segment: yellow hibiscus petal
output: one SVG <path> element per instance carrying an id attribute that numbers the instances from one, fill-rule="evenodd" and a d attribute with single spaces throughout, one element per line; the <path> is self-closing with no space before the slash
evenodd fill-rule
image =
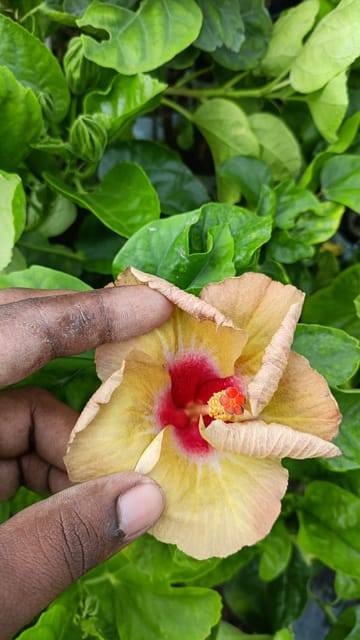
<path id="1" fill-rule="evenodd" d="M 330 391 L 325 379 L 315 370 L 311 368 L 307 359 L 297 353 L 291 352 L 286 369 L 277 389 L 271 400 L 259 417 L 267 422 L 276 422 L 287 425 L 296 430 L 309 433 L 330 441 L 337 435 L 341 416 L 336 402 Z"/>
<path id="2" fill-rule="evenodd" d="M 206 302 L 192 295 L 185 292 L 159 277 L 144 273 L 136 269 L 130 267 L 120 275 L 115 282 L 115 286 L 121 286 L 145 284 L 166 296 L 175 306 L 173 317 L 158 329 L 152 331 L 145 335 L 121 342 L 102 345 L 96 351 L 96 360 L 97 372 L 101 380 L 105 380 L 111 373 L 119 368 L 121 363 L 134 348 L 141 350 L 150 355 L 156 361 L 164 357 L 164 353 L 172 353 L 176 345 L 174 341 L 178 328 L 180 328 L 184 343 L 191 344 L 191 340 L 185 338 L 188 333 L 186 326 L 186 318 L 190 318 L 189 322 L 194 329 L 195 333 L 199 334 L 204 332 L 204 326 L 203 321 L 213 326 L 214 332 L 216 327 L 233 327 L 233 323 L 219 311 Z M 242 346 L 246 341 L 246 337 L 243 333 Z M 202 322 L 200 332 L 198 322 Z"/>
<path id="3" fill-rule="evenodd" d="M 244 376 L 254 377 L 260 367 L 266 348 L 270 344 L 274 334 L 278 331 L 293 304 L 300 310 L 303 303 L 304 294 L 293 286 L 279 283 L 262 274 L 254 273 L 246 273 L 236 278 L 228 278 L 222 282 L 207 285 L 199 297 L 217 308 L 237 326 L 245 330 L 248 335 L 248 340 L 241 357 L 241 365 Z"/>
<path id="4" fill-rule="evenodd" d="M 277 460 L 252 458 L 216 452 L 204 462 L 197 462 L 186 457 L 179 451 L 169 429 L 164 435 L 162 453 L 158 463 L 150 474 L 163 488 L 166 494 L 167 502 L 163 516 L 150 531 L 160 541 L 176 544 L 185 553 L 199 559 L 203 559 L 215 556 L 226 557 L 246 545 L 252 545 L 267 535 L 280 512 L 281 500 L 287 488 L 288 473 Z"/>
<path id="5" fill-rule="evenodd" d="M 266 347 L 260 367 L 248 386 L 248 399 L 252 414 L 255 418 L 261 411 L 269 402 L 277 388 L 286 367 L 289 355 L 294 333 L 301 311 L 302 305 L 299 303 L 294 303 L 289 309 L 279 328 L 272 337 L 268 346 Z"/>
<path id="6" fill-rule="evenodd" d="M 169 377 L 163 366 L 137 360 L 126 363 L 120 371 L 116 372 L 102 384 L 89 401 L 75 426 L 71 435 L 67 453 L 64 460 L 71 480 L 77 482 L 92 479 L 117 471 L 133 469 L 138 462 L 140 457 L 156 436 L 157 430 L 154 418 L 154 409 L 159 392 L 170 384 Z"/>
<path id="7" fill-rule="evenodd" d="M 273 423 L 267 424 L 261 420 L 257 420 L 235 423 L 225 423 L 219 420 L 215 420 L 206 428 L 200 424 L 201 436 L 218 450 L 249 456 L 264 458 L 271 456 L 280 459 L 286 457 L 301 459 L 317 457 L 333 457 L 341 454 L 340 450 L 330 442 L 313 435 L 295 430 L 285 425 Z"/>

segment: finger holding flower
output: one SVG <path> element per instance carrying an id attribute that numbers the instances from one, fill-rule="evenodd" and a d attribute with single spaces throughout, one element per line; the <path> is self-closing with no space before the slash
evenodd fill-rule
<path id="1" fill-rule="evenodd" d="M 281 463 L 282 458 L 330 457 L 341 453 L 332 442 L 337 433 L 340 416 L 337 405 L 323 377 L 312 369 L 305 358 L 291 351 L 293 336 L 303 303 L 303 293 L 291 285 L 284 285 L 261 274 L 250 273 L 205 287 L 199 299 L 160 279 L 130 268 L 118 278 L 117 285 L 144 284 L 164 294 L 174 305 L 173 315 L 165 324 L 143 336 L 120 343 L 100 347 L 97 351 L 97 367 L 102 384 L 86 406 L 74 429 L 65 461 L 72 481 L 82 481 L 129 468 L 150 474 L 163 488 L 167 497 L 167 505 L 163 516 L 150 532 L 161 541 L 177 544 L 181 550 L 199 559 L 215 556 L 227 556 L 244 546 L 253 544 L 267 535 L 280 511 L 282 498 L 287 488 L 288 473 Z"/>

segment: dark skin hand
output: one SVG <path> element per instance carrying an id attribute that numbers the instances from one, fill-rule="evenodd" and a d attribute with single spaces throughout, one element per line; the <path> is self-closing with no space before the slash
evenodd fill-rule
<path id="1" fill-rule="evenodd" d="M 9 499 L 22 484 L 39 493 L 56 494 L 18 513 L 0 527 L 0 640 L 8 640 L 75 580 L 91 568 L 108 558 L 138 537 L 154 524 L 164 509 L 164 498 L 160 488 L 151 479 L 134 472 L 119 473 L 71 487 L 62 462 L 70 432 L 77 418 L 77 413 L 42 388 L 23 388 L 0 391 L 0 501 Z M 107 342 L 123 340 L 146 332 L 166 321 L 171 312 L 171 305 L 164 297 L 146 287 L 133 286 L 78 293 L 21 289 L 0 290 L 0 387 L 20 380 L 55 357 L 78 354 Z"/>

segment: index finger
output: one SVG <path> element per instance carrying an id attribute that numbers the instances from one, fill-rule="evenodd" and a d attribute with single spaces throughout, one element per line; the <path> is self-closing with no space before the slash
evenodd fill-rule
<path id="1" fill-rule="evenodd" d="M 166 298 L 144 285 L 122 287 L 21 299 L 0 306 L 0 385 L 7 385 L 18 381 L 56 357 L 80 354 L 87 350 L 108 342 L 124 340 L 149 331 L 167 320 L 171 313 L 172 306 Z"/>

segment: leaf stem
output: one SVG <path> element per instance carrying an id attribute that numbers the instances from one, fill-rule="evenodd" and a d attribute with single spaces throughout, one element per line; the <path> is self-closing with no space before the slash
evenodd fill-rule
<path id="1" fill-rule="evenodd" d="M 221 87 L 215 88 L 183 88 L 178 86 L 168 87 L 165 91 L 165 95 L 174 95 L 186 97 L 191 97 L 199 99 L 215 97 L 233 98 L 252 97 L 260 97 L 267 96 L 267 94 L 272 94 L 281 89 L 290 85 L 290 81 L 289 78 L 283 79 L 285 74 L 282 74 L 267 84 L 259 87 L 236 89 L 232 89 L 233 84 L 240 80 L 242 73 Z"/>
<path id="2" fill-rule="evenodd" d="M 162 98 L 161 103 L 162 104 L 176 111 L 181 114 L 184 118 L 191 122 L 192 122 L 193 118 L 191 112 L 186 109 L 177 103 L 171 100 L 166 98 Z"/>
<path id="3" fill-rule="evenodd" d="M 182 76 L 174 85 L 175 88 L 178 88 L 188 83 L 202 75 L 203 75 L 209 72 L 213 69 L 213 64 L 212 64 L 207 67 Z"/>

